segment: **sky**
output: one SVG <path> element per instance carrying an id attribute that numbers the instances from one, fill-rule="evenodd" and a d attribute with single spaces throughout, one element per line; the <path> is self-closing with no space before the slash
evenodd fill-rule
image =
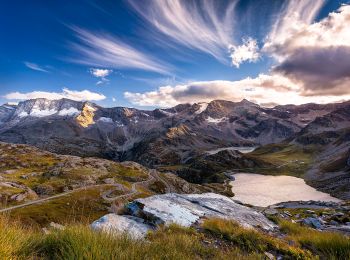
<path id="1" fill-rule="evenodd" d="M 34 98 L 86 100 L 108 107 L 115 106 L 124 106 L 141 108 L 170 107 L 180 103 L 208 102 L 217 99 L 236 101 L 246 99 L 264 106 L 272 106 L 278 104 L 326 103 L 350 100 L 350 2 L 337 0 L 197 0 L 129 0 L 111 1 L 84 0 L 67 1 L 13 0 L 0 2 L 0 103 L 13 102 Z"/>

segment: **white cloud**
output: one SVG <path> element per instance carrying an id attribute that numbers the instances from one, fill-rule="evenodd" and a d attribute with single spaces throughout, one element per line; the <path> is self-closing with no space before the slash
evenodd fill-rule
<path id="1" fill-rule="evenodd" d="M 233 65 L 238 68 L 239 68 L 240 64 L 244 62 L 245 61 L 252 62 L 256 62 L 259 58 L 260 57 L 258 44 L 257 45 L 257 41 L 249 37 L 250 38 L 244 39 L 243 40 L 243 44 L 239 46 L 234 46 L 230 45 L 229 48 L 231 53 L 230 56 L 232 60 L 232 65 Z"/>
<path id="2" fill-rule="evenodd" d="M 4 98 L 11 100 L 24 100 L 40 98 L 44 98 L 52 100 L 56 100 L 64 98 L 70 99 L 78 101 L 97 101 L 105 99 L 106 97 L 102 94 L 97 93 L 86 90 L 78 91 L 74 90 L 70 90 L 66 88 L 63 88 L 62 92 L 56 92 L 36 91 L 24 93 L 18 92 L 12 92 L 5 95 L 4 94 Z"/>
<path id="3" fill-rule="evenodd" d="M 78 53 L 77 57 L 70 59 L 74 62 L 93 66 L 117 68 L 124 68 L 144 70 L 164 74 L 169 74 L 171 70 L 171 67 L 163 62 L 143 52 L 136 49 L 117 38 L 104 34 L 95 34 L 79 28 L 75 27 L 72 29 L 76 32 L 76 36 L 79 41 L 78 43 L 73 43 L 72 48 Z"/>
<path id="4" fill-rule="evenodd" d="M 158 30 L 162 34 L 155 36 L 163 45 L 170 42 L 209 54 L 221 62 L 228 63 L 228 57 L 227 53 L 230 46 L 234 45 L 233 35 L 234 33 L 235 14 L 234 12 L 237 1 L 231 1 L 228 5 L 223 8 L 219 8 L 216 1 L 211 0 L 194 2 L 190 1 L 172 0 L 157 0 L 147 1 L 129 0 L 129 2 L 139 15 Z"/>
<path id="5" fill-rule="evenodd" d="M 350 46 L 350 28 L 348 25 L 350 21 L 350 5 L 342 5 L 337 12 L 332 12 L 325 18 L 318 22 L 311 23 L 325 2 L 322 0 L 305 0 L 301 1 L 290 1 L 288 6 L 282 16 L 277 21 L 269 35 L 264 46 L 264 50 L 278 56 L 282 60 L 292 52 L 298 48 L 311 47 Z"/>
<path id="6" fill-rule="evenodd" d="M 271 31 L 267 37 L 263 50 L 271 52 L 277 59 L 280 54 L 278 52 L 279 48 L 284 46 L 288 46 L 290 41 L 293 41 L 293 37 L 298 34 L 301 28 L 304 28 L 311 24 L 322 7 L 326 1 L 323 0 L 294 0 L 290 1 L 286 1 L 285 8 L 278 17 L 273 26 Z"/>
<path id="7" fill-rule="evenodd" d="M 28 62 L 24 62 L 24 65 L 29 68 L 33 70 L 42 72 L 49 73 L 49 71 L 43 68 L 37 64 L 36 63 Z"/>
<path id="8" fill-rule="evenodd" d="M 115 102 L 116 102 L 116 98 L 114 97 L 112 97 L 112 101 Z"/>
<path id="9" fill-rule="evenodd" d="M 112 70 L 105 69 L 91 68 L 90 71 L 90 73 L 94 76 L 98 78 L 104 78 L 106 77 L 112 73 Z"/>
<path id="10" fill-rule="evenodd" d="M 151 106 L 168 107 L 176 105 L 180 103 L 209 102 L 213 100 L 220 99 L 235 101 L 239 101 L 245 98 L 254 102 L 261 104 L 269 104 L 273 102 L 280 104 L 291 104 L 289 103 L 299 104 L 311 102 L 324 103 L 339 101 L 345 99 L 350 99 L 350 94 L 345 96 L 335 96 L 331 95 L 325 96 L 303 96 L 300 86 L 289 79 L 278 74 L 270 75 L 261 74 L 255 78 L 247 78 L 237 81 L 225 81 L 221 80 L 211 81 L 192 82 L 187 84 L 171 86 L 164 86 L 160 87 L 156 90 L 143 93 L 124 92 L 124 97 L 132 103 L 141 106 Z"/>
<path id="11" fill-rule="evenodd" d="M 101 85 L 109 82 L 109 79 L 105 78 L 113 72 L 112 70 L 105 69 L 91 68 L 89 71 L 93 76 L 98 78 L 101 80 L 97 81 L 96 85 Z"/>
<path id="12" fill-rule="evenodd" d="M 331 94 L 340 96 L 349 93 L 350 75 L 350 5 L 343 5 L 335 12 L 330 13 L 328 16 L 317 22 L 312 22 L 325 2 L 321 0 L 290 1 L 284 13 L 277 21 L 263 47 L 264 51 L 276 58 L 277 64 L 273 69 L 274 72 L 278 72 L 295 81 L 300 85 L 304 92 L 304 95 L 329 95 Z"/>

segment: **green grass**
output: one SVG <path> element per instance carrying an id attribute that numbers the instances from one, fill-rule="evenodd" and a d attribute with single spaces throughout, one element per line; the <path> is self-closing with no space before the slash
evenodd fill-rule
<path id="1" fill-rule="evenodd" d="M 249 252 L 262 253 L 271 251 L 285 256 L 294 259 L 307 259 L 310 257 L 310 253 L 299 248 L 289 245 L 285 242 L 277 239 L 271 236 L 262 233 L 252 229 L 247 229 L 240 226 L 240 225 L 233 221 L 218 219 L 207 219 L 202 225 L 204 229 L 212 234 L 231 242 L 233 245 L 237 246 L 242 250 Z"/>
<path id="2" fill-rule="evenodd" d="M 9 221 L 10 218 L 0 215 L 0 259 L 121 259 L 265 259 L 264 253 L 268 252 L 281 256 L 285 259 L 350 259 L 350 241 L 347 237 L 334 233 L 321 232 L 284 221 L 279 221 L 282 230 L 286 235 L 278 238 L 252 229 L 246 229 L 231 221 L 220 219 L 208 219 L 198 228 L 186 228 L 175 225 L 160 227 L 155 231 L 149 233 L 145 240 L 139 240 L 133 239 L 124 234 L 109 233 L 92 231 L 87 225 L 79 224 L 69 224 L 62 230 L 50 229 L 49 233 L 45 234 L 40 230 L 30 226 L 24 227 L 19 222 Z"/>
<path id="3" fill-rule="evenodd" d="M 9 213 L 8 213 L 11 218 L 19 219 L 24 224 L 38 226 L 46 226 L 49 222 L 54 222 L 62 224 L 81 222 L 88 223 L 97 219 L 108 212 L 107 208 L 111 205 L 107 203 L 101 198 L 101 193 L 114 187 L 106 185 L 101 187 L 89 187 L 84 190 L 80 190 L 67 195 L 37 204 L 13 210 Z"/>
<path id="4" fill-rule="evenodd" d="M 305 227 L 286 221 L 280 221 L 281 230 L 288 235 L 288 239 L 296 243 L 305 248 L 307 248 L 312 251 L 323 259 L 350 259 L 350 238 L 342 235 L 338 233 L 328 232 L 323 232 L 317 231 L 313 229 Z"/>
<path id="5" fill-rule="evenodd" d="M 176 226 L 170 226 L 149 234 L 147 240 L 134 240 L 124 234 L 111 234 L 92 231 L 88 226 L 78 225 L 70 226 L 62 230 L 51 230 L 50 234 L 43 234 L 38 231 L 29 228 L 25 229 L 17 224 L 9 223 L 5 217 L 0 217 L 0 259 L 84 259 L 88 260 L 97 259 L 184 259 L 262 259 L 263 256 L 255 253 L 247 253 L 235 247 L 224 249 L 202 243 L 203 235 L 190 228 L 183 228 Z"/>
<path id="6" fill-rule="evenodd" d="M 307 148 L 295 145 L 285 144 L 272 144 L 261 147 L 250 153 L 246 155 L 248 157 L 252 159 L 258 159 L 271 166 L 252 169 L 253 172 L 258 172 L 263 174 L 276 175 L 287 175 L 299 177 L 302 177 L 308 169 L 312 163 L 316 153 L 317 153 L 317 147 L 308 146 Z"/>

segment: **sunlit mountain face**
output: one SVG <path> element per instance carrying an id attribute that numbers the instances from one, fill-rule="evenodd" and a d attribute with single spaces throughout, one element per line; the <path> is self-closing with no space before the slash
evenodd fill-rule
<path id="1" fill-rule="evenodd" d="M 79 0 L 58 2 L 36 1 L 1 1 L 0 6 L 0 32 L 3 37 L 0 43 L 1 56 L 0 61 L 0 102 L 5 103 L 37 98 L 57 99 L 66 98 L 78 101 L 90 101 L 106 107 L 125 106 L 146 109 L 171 107 L 181 103 L 209 102 L 213 100 L 226 100 L 236 102 L 245 99 L 260 105 L 271 107 L 275 105 L 342 102 L 349 99 L 350 55 L 350 1 L 311 0 L 279 1 L 265 0 L 197 1 L 137 0 L 109 1 Z"/>

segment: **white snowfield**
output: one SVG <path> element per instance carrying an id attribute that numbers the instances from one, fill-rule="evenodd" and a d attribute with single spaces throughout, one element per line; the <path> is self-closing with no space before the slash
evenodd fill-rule
<path id="1" fill-rule="evenodd" d="M 212 123 L 217 124 L 228 120 L 227 117 L 217 118 L 218 119 L 214 118 L 213 118 L 209 116 L 206 120 L 208 123 Z"/>
<path id="2" fill-rule="evenodd" d="M 81 112 L 78 109 L 71 107 L 67 109 L 65 108 L 60 111 L 59 111 L 58 115 L 63 116 L 73 116 L 78 114 Z"/>

